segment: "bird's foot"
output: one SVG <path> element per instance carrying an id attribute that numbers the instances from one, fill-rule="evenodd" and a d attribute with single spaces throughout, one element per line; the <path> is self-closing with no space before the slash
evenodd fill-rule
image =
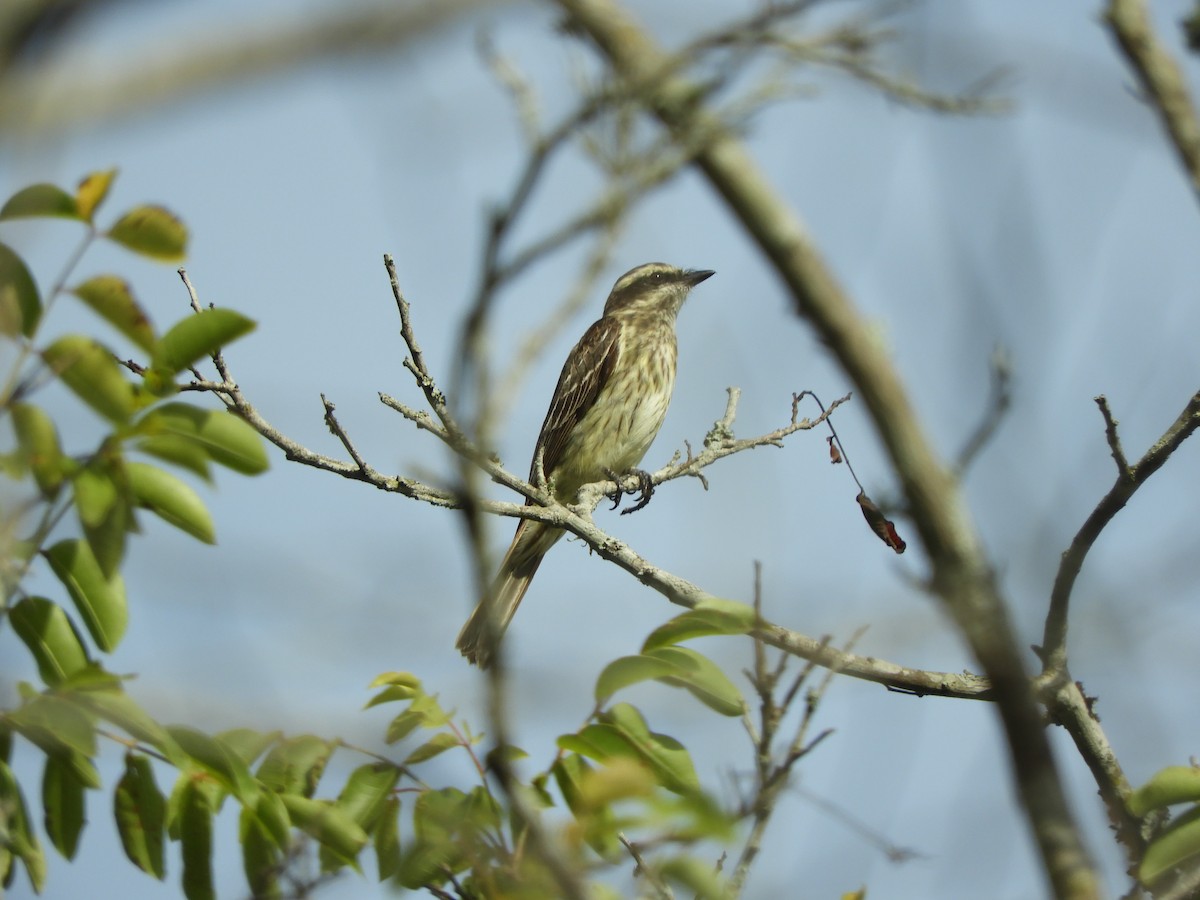
<path id="1" fill-rule="evenodd" d="M 647 471 L 640 469 L 631 469 L 622 476 L 618 476 L 613 470 L 605 468 L 605 474 L 618 486 L 605 496 L 613 501 L 612 509 L 616 509 L 620 504 L 622 496 L 627 494 L 631 496 L 636 492 L 638 496 L 636 502 L 621 511 L 621 515 L 633 513 L 645 507 L 649 502 L 654 492 L 654 486 L 651 474 Z M 635 476 L 638 481 L 638 488 L 634 491 L 627 491 L 621 486 L 622 477 Z"/>

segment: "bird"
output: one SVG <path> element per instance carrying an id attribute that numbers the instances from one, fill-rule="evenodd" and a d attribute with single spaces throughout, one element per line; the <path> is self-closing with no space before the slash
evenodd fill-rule
<path id="1" fill-rule="evenodd" d="M 643 491 L 637 509 L 648 499 L 653 486 L 647 473 L 636 470 L 663 423 L 673 392 L 677 361 L 676 318 L 691 289 L 716 273 L 705 269 L 681 269 L 658 261 L 636 266 L 616 280 L 599 319 L 590 326 L 566 358 L 535 446 L 529 481 L 534 484 L 542 473 L 557 502 L 574 503 L 581 486 L 620 474 L 637 474 Z M 563 536 L 563 529 L 529 519 L 521 519 L 489 592 L 478 603 L 457 638 L 457 648 L 468 661 L 486 669 L 491 664 L 498 645 L 546 553 Z"/>

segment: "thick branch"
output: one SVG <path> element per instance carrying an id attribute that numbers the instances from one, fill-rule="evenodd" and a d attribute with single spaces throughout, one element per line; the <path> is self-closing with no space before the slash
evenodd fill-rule
<path id="1" fill-rule="evenodd" d="M 931 585 L 946 601 L 973 650 L 993 682 L 994 695 L 1005 729 L 1018 788 L 1056 897 L 1087 898 L 1100 896 L 1099 881 L 1070 813 L 1009 619 L 952 473 L 941 463 L 922 430 L 897 374 L 879 348 L 865 320 L 856 311 L 779 192 L 765 178 L 738 139 L 707 112 L 693 85 L 678 76 L 655 81 L 652 77 L 668 63 L 668 57 L 613 0 L 557 0 L 578 27 L 592 38 L 620 78 L 647 84 L 643 97 L 650 110 L 681 140 L 698 131 L 710 135 L 710 142 L 697 158 L 699 168 L 758 245 L 791 292 L 798 314 L 807 319 L 859 388 L 894 465 L 933 568 Z"/>
<path id="2" fill-rule="evenodd" d="M 1200 194 L 1200 122 L 1192 102 L 1186 80 L 1176 61 L 1158 39 L 1151 25 L 1145 0 L 1110 0 L 1105 17 L 1115 39 L 1135 72 L 1142 88 L 1154 107 L 1169 135 L 1176 153 L 1189 176 L 1194 190 Z"/>

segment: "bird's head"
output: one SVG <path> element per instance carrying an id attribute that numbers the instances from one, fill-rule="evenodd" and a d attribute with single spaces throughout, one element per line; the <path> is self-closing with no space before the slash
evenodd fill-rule
<path id="1" fill-rule="evenodd" d="M 604 308 L 605 315 L 623 312 L 654 312 L 674 315 L 678 312 L 691 289 L 715 273 L 711 270 L 684 270 L 661 262 L 652 262 L 633 268 L 618 279 L 611 292 Z"/>

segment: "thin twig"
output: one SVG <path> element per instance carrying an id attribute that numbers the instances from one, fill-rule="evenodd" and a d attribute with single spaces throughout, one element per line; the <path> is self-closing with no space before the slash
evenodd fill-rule
<path id="1" fill-rule="evenodd" d="M 1011 387 L 1012 373 L 1011 363 L 1007 353 L 1003 348 L 998 347 L 992 354 L 990 370 L 990 396 L 981 420 L 972 433 L 957 456 L 953 469 L 955 477 L 962 478 L 978 455 L 991 440 L 1011 405 L 1012 397 Z"/>

